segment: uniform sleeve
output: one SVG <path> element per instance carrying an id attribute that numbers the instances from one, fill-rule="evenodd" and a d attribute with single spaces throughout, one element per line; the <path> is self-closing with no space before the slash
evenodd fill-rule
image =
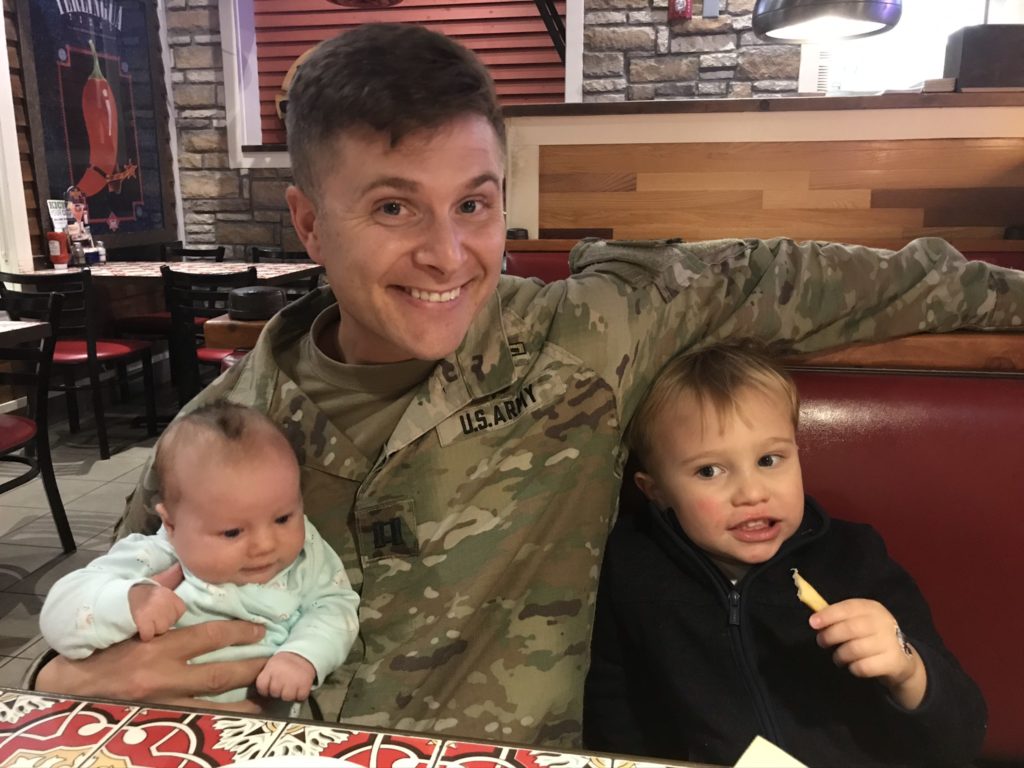
<path id="1" fill-rule="evenodd" d="M 344 662 L 358 635 L 358 611 L 359 598 L 351 586 L 340 558 L 324 541 L 311 523 L 307 521 L 306 561 L 304 565 L 305 582 L 302 586 L 304 595 L 301 616 L 277 652 L 287 651 L 303 657 L 314 666 L 318 685 L 323 683 L 328 675 Z"/>
<path id="2" fill-rule="evenodd" d="M 894 616 L 908 640 L 920 655 L 927 673 L 927 686 L 924 698 L 918 708 L 909 712 L 888 698 L 891 719 L 914 745 L 911 752 L 921 756 L 920 762 L 932 765 L 966 765 L 979 755 L 986 731 L 987 708 L 980 690 L 945 645 L 934 625 L 927 602 L 911 576 L 889 556 L 881 538 L 871 527 L 865 526 L 869 542 L 864 546 L 865 562 L 882 564 L 875 571 L 878 575 L 869 595 L 865 595 L 883 604 Z"/>
<path id="3" fill-rule="evenodd" d="M 40 617 L 41 632 L 49 645 L 60 654 L 71 659 L 79 659 L 135 635 L 138 630 L 128 607 L 128 591 L 132 586 L 142 583 L 155 583 L 148 577 L 171 566 L 175 560 L 150 537 L 136 534 L 117 542 L 111 550 L 86 566 L 63 577 L 48 592 Z"/>
<path id="4" fill-rule="evenodd" d="M 620 382 L 626 395 L 622 410 L 626 421 L 656 372 L 678 351 L 719 341 L 756 338 L 781 351 L 807 352 L 916 333 L 971 328 L 1024 328 L 1024 273 L 967 260 L 941 239 L 925 237 L 895 252 L 840 244 L 783 240 L 731 240 L 689 244 L 665 242 L 637 244 L 591 241 L 576 246 L 570 262 L 579 279 L 569 281 L 568 299 L 591 327 L 605 327 L 609 354 L 603 362 L 606 380 Z"/>

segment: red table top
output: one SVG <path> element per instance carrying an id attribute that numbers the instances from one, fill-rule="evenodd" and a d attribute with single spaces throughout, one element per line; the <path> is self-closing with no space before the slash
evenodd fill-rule
<path id="1" fill-rule="evenodd" d="M 632 768 L 634 761 L 506 745 L 474 743 L 437 736 L 366 731 L 333 724 L 268 719 L 223 713 L 210 713 L 71 699 L 49 694 L 0 689 L 0 764 L 9 768 L 66 768 L 73 765 L 100 768 L 210 768 L 240 761 L 290 756 L 314 756 L 338 759 L 339 768 Z"/>

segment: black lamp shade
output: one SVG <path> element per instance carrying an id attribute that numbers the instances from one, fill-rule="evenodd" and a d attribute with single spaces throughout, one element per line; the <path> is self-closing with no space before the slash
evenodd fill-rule
<path id="1" fill-rule="evenodd" d="M 893 28 L 900 19 L 902 11 L 902 0 L 756 0 L 752 22 L 755 33 L 762 38 L 788 42 L 814 42 L 822 39 L 808 27 L 789 30 L 797 25 L 805 25 L 831 18 L 834 22 L 830 33 L 825 38 L 838 39 L 852 39 L 879 34 Z"/>

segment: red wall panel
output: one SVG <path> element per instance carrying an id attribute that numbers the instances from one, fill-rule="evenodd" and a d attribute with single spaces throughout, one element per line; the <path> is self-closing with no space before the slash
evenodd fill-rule
<path id="1" fill-rule="evenodd" d="M 312 46 L 347 29 L 369 22 L 419 23 L 452 37 L 478 54 L 492 72 L 501 104 L 560 103 L 564 101 L 564 68 L 549 37 L 533 0 L 405 0 L 392 8 L 365 10 L 340 7 L 325 0 L 254 0 L 256 41 L 263 144 L 285 142 L 284 128 L 276 114 L 275 99 L 285 75 L 295 59 Z M 561 0 L 556 4 L 564 19 L 565 3 Z"/>

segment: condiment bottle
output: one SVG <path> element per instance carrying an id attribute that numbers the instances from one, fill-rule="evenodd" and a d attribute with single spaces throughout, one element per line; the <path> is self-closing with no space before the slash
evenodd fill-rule
<path id="1" fill-rule="evenodd" d="M 49 259 L 54 268 L 60 270 L 67 269 L 70 258 L 67 233 L 63 231 L 46 232 Z"/>

